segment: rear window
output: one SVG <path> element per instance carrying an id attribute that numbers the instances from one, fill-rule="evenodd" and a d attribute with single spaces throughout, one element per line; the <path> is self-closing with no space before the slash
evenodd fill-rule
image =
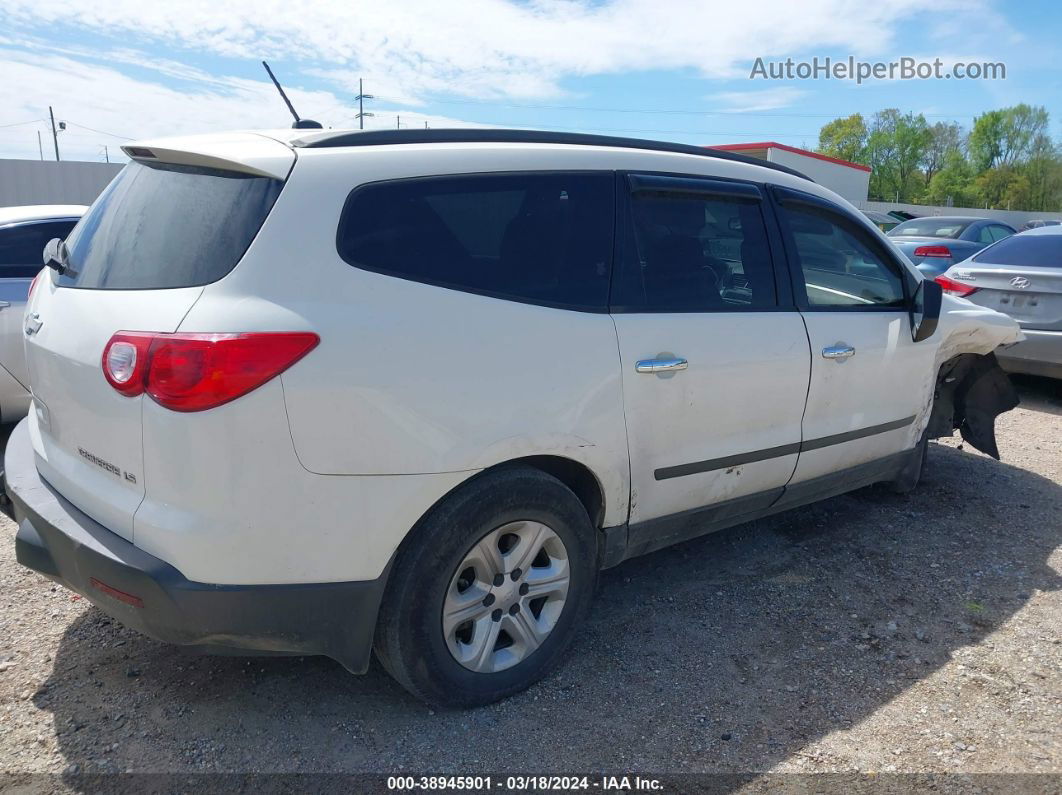
<path id="1" fill-rule="evenodd" d="M 115 178 L 67 238 L 67 269 L 58 279 L 59 286 L 93 289 L 162 289 L 203 285 L 217 280 L 229 273 L 246 251 L 274 203 L 283 185 L 280 180 L 219 170 L 164 164 L 131 163 Z"/>
<path id="2" fill-rule="evenodd" d="M 887 234 L 891 237 L 909 236 L 918 237 L 936 237 L 957 239 L 970 224 L 970 222 L 951 220 L 945 221 L 930 219 L 917 219 L 902 223 L 895 227 Z"/>
<path id="3" fill-rule="evenodd" d="M 1006 266 L 1023 267 L 1062 267 L 1062 234 L 1024 234 L 1011 236 L 977 253 L 972 259 L 976 262 Z"/>
<path id="4" fill-rule="evenodd" d="M 489 174 L 419 178 L 369 184 L 352 191 L 344 209 L 337 240 L 340 255 L 351 265 L 397 277 L 506 299 L 579 310 L 604 311 L 608 304 L 614 217 L 614 176 L 610 173 L 554 172 Z"/>

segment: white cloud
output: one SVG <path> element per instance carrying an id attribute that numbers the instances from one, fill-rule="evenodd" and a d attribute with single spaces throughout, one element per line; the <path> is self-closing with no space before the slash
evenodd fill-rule
<path id="1" fill-rule="evenodd" d="M 709 99 L 721 104 L 719 109 L 737 114 L 760 112 L 789 107 L 809 93 L 805 90 L 789 86 L 778 86 L 780 87 L 759 90 L 722 92 L 711 95 Z"/>
<path id="2" fill-rule="evenodd" d="M 572 0 L 534 0 L 519 4 L 505 0 L 466 0 L 448 3 L 435 0 L 318 0 L 312 4 L 273 0 L 190 0 L 149 2 L 130 0 L 4 0 L 7 20 L 21 25 L 74 24 L 99 33 L 157 41 L 192 50 L 242 58 L 291 58 L 349 90 L 359 75 L 366 78 L 376 94 L 406 103 L 439 93 L 480 97 L 538 98 L 561 93 L 560 81 L 567 76 L 616 73 L 630 70 L 689 69 L 708 77 L 732 76 L 738 65 L 746 69 L 757 56 L 776 57 L 815 49 L 859 56 L 881 55 L 892 45 L 896 24 L 915 15 L 968 13 L 984 6 L 983 0 L 939 0 L 929 12 L 922 0 L 897 0 L 871 4 L 849 0 L 804 0 L 797 9 L 787 0 L 765 0 L 751 5 L 693 0 L 617 0 L 595 3 Z"/>
<path id="3" fill-rule="evenodd" d="M 352 99 L 361 76 L 375 97 L 369 127 L 391 127 L 397 114 L 415 126 L 467 126 L 465 121 L 415 112 L 433 98 L 454 97 L 532 102 L 563 95 L 565 78 L 646 70 L 680 70 L 707 78 L 744 78 L 758 55 L 768 59 L 812 53 L 872 59 L 892 57 L 901 23 L 917 17 L 919 22 L 981 11 L 1001 37 L 1008 27 L 990 12 L 989 0 L 938 0 L 929 11 L 923 0 L 898 0 L 869 4 L 856 0 L 805 0 L 796 9 L 789 0 L 765 0 L 751 5 L 713 0 L 460 0 L 315 0 L 311 3 L 265 0 L 4 0 L 0 19 L 0 124 L 47 117 L 47 103 L 54 104 L 60 117 L 85 126 L 132 137 L 288 124 L 287 112 L 270 82 L 205 71 L 202 55 L 242 59 L 255 65 L 263 58 L 283 64 L 282 78 L 299 113 L 332 126 L 354 126 Z M 784 107 L 802 99 L 801 88 L 781 86 L 719 93 L 710 98 L 726 111 L 752 113 Z M 60 139 L 64 154 L 98 160 L 103 143 L 118 145 L 121 140 L 73 126 Z M 34 157 L 37 153 L 35 126 L 0 127 L 0 155 Z M 41 31 L 68 26 L 87 31 L 113 44 L 96 49 L 42 36 Z"/>
<path id="4" fill-rule="evenodd" d="M 135 79 L 111 67 L 91 64 L 64 56 L 32 54 L 0 48 L 0 107 L 5 109 L 4 119 L 12 122 L 48 118 L 48 102 L 54 103 L 57 120 L 69 121 L 67 130 L 59 134 L 59 145 L 64 159 L 102 160 L 102 147 L 108 144 L 112 159 L 121 159 L 119 146 L 129 139 L 233 129 L 284 127 L 290 123 L 290 115 L 270 82 L 215 76 L 189 89 L 178 89 L 156 82 Z M 289 89 L 290 99 L 303 116 L 315 118 L 327 126 L 356 127 L 352 105 L 331 92 Z M 45 157 L 52 157 L 50 127 L 44 121 L 37 125 L 20 125 L 0 128 L 0 156 L 34 158 L 38 156 L 36 130 L 43 132 Z M 397 114 L 402 116 L 403 126 L 422 126 L 425 120 L 433 127 L 470 126 L 461 120 L 380 106 L 366 124 L 369 129 L 395 127 Z"/>

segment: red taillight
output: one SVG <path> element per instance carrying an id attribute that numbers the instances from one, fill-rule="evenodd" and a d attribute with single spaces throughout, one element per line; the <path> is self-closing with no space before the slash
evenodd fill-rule
<path id="1" fill-rule="evenodd" d="M 933 280 L 940 285 L 944 293 L 961 297 L 967 296 L 978 290 L 979 288 L 955 281 L 942 275 L 937 277 Z"/>
<path id="2" fill-rule="evenodd" d="M 916 257 L 943 258 L 948 258 L 952 257 L 952 253 L 947 246 L 939 245 L 928 245 L 916 248 L 912 254 Z"/>
<path id="3" fill-rule="evenodd" d="M 103 352 L 102 365 L 107 382 L 123 395 L 135 396 L 145 392 L 160 405 L 175 411 L 199 411 L 216 407 L 246 394 L 282 372 L 303 357 L 320 342 L 317 334 L 306 332 L 214 333 L 182 333 L 118 332 L 111 338 Z"/>
<path id="4" fill-rule="evenodd" d="M 33 295 L 38 283 L 45 271 L 41 270 L 33 279 L 30 284 L 28 291 L 27 298 L 27 302 L 31 299 Z"/>

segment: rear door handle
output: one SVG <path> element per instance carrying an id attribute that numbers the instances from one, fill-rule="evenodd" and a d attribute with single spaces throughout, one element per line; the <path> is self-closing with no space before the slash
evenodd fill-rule
<path id="1" fill-rule="evenodd" d="M 684 370 L 688 368 L 688 363 L 686 359 L 682 358 L 662 358 L 658 359 L 641 360 L 636 362 L 636 372 L 641 373 L 659 373 Z"/>
<path id="2" fill-rule="evenodd" d="M 849 358 L 857 352 L 854 347 L 841 344 L 823 348 L 821 354 L 824 358 L 834 360 L 844 360 Z"/>

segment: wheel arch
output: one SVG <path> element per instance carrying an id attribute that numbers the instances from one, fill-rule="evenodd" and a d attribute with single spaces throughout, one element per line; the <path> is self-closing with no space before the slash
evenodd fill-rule
<path id="1" fill-rule="evenodd" d="M 599 478 L 586 464 L 563 456 L 547 454 L 537 454 L 503 461 L 475 472 L 445 492 L 423 512 L 397 545 L 388 564 L 388 569 L 427 518 L 453 495 L 479 478 L 498 470 L 522 467 L 538 470 L 555 478 L 571 490 L 586 510 L 592 526 L 598 531 L 602 530 L 606 507 L 605 491 Z"/>
<path id="2" fill-rule="evenodd" d="M 958 429 L 963 439 L 977 449 L 998 460 L 1000 456 L 995 436 L 994 425 L 997 416 L 1019 405 L 1019 398 L 1009 379 L 1000 367 L 993 352 L 983 354 L 973 353 L 959 353 L 943 363 L 938 370 L 932 407 L 927 429 L 928 438 L 949 437 Z"/>

